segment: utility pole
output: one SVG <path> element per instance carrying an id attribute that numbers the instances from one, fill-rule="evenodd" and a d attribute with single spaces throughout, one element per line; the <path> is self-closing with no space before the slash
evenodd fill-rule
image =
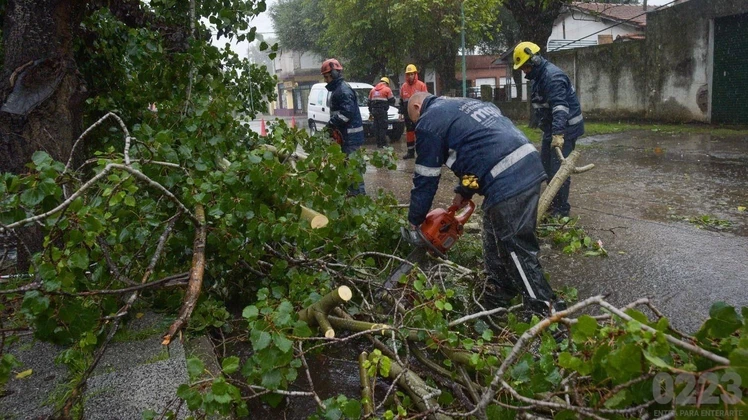
<path id="1" fill-rule="evenodd" d="M 466 97 L 466 68 L 465 35 L 465 28 L 464 5 L 464 0 L 461 3 L 461 19 L 462 23 L 461 28 L 461 38 L 462 60 L 462 97 Z"/>

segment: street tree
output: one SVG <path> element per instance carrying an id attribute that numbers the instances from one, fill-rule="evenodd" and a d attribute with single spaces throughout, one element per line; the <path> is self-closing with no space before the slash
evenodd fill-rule
<path id="1" fill-rule="evenodd" d="M 263 98 L 272 92 L 273 79 L 242 62 L 230 51 L 212 47 L 209 41 L 214 35 L 239 40 L 252 40 L 255 30 L 249 26 L 250 20 L 265 9 L 265 1 L 206 1 L 201 3 L 160 0 L 145 2 L 131 0 L 101 1 L 1 0 L 0 5 L 4 10 L 2 76 L 0 86 L 0 171 L 23 173 L 34 152 L 44 150 L 56 161 L 66 161 L 73 154 L 73 163 L 80 163 L 92 137 L 88 137 L 73 151 L 73 144 L 85 126 L 110 111 L 117 111 L 127 123 L 134 124 L 149 116 L 149 103 L 161 110 L 182 109 L 181 119 L 197 118 L 195 104 L 208 98 L 226 98 L 233 105 L 237 103 L 248 105 L 249 73 L 253 78 L 256 104 L 251 109 L 262 110 Z M 32 252 L 39 249 L 41 239 L 33 227 L 25 235 Z M 25 267 L 28 252 L 20 252 L 19 258 Z"/>
<path id="2" fill-rule="evenodd" d="M 379 76 L 390 76 L 399 74 L 409 51 L 405 48 L 410 38 L 408 28 L 398 24 L 394 15 L 397 2 L 390 0 L 374 2 L 363 0 L 322 0 L 321 4 L 325 14 L 325 24 L 326 28 L 320 41 L 328 50 L 330 55 L 345 59 L 346 65 L 345 70 L 349 80 L 361 80 L 368 83 L 377 82 Z"/>
<path id="3" fill-rule="evenodd" d="M 322 0 L 280 0 L 270 8 L 270 14 L 280 47 L 285 50 L 290 50 L 302 52 L 314 52 L 323 56 L 327 56 L 327 49 L 320 41 L 327 27 L 322 7 Z"/>

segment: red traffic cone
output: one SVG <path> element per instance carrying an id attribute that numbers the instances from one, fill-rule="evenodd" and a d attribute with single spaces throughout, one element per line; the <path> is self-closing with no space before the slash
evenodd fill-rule
<path id="1" fill-rule="evenodd" d="M 291 125 L 292 128 L 295 128 L 296 126 L 295 116 L 292 116 Z"/>
<path id="2" fill-rule="evenodd" d="M 261 117 L 261 121 L 260 134 L 261 136 L 265 136 L 267 135 L 265 122 L 263 117 L 262 119 Z"/>

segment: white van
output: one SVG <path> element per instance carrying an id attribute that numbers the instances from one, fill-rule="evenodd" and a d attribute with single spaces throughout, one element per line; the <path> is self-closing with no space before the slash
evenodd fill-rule
<path id="1" fill-rule="evenodd" d="M 326 125 L 330 118 L 330 94 L 325 87 L 326 83 L 318 83 L 313 85 L 309 93 L 308 108 L 308 126 L 312 133 L 322 129 Z M 367 83 L 349 82 L 348 83 L 356 94 L 364 129 L 365 137 L 373 137 L 372 122 L 369 118 L 368 96 L 373 86 Z M 398 119 L 399 110 L 395 106 L 390 106 L 388 113 L 388 126 L 387 135 L 391 141 L 396 141 L 400 139 L 404 130 L 404 122 Z"/>

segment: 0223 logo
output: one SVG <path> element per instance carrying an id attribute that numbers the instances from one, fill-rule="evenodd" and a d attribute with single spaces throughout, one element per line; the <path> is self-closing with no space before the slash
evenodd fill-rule
<path id="1" fill-rule="evenodd" d="M 680 373 L 674 376 L 665 372 L 660 372 L 655 375 L 652 386 L 654 400 L 661 404 L 669 404 L 674 401 L 676 405 L 695 405 L 726 404 L 731 405 L 738 404 L 742 400 L 741 377 L 735 372 L 729 371 L 721 374 L 717 372 L 695 373 Z"/>

